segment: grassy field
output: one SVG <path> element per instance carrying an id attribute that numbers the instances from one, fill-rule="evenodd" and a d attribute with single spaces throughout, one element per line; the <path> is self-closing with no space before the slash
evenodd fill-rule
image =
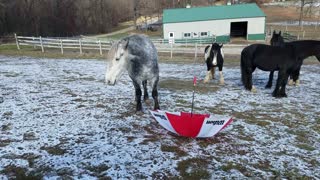
<path id="1" fill-rule="evenodd" d="M 303 66 L 301 72 L 301 85 L 297 87 L 287 87 L 288 98 L 271 98 L 272 89 L 264 89 L 269 73 L 255 70 L 253 82 L 259 91 L 255 94 L 243 89 L 240 79 L 240 71 L 239 66 L 227 64 L 224 69 L 225 85 L 221 86 L 216 78 L 205 85 L 202 81 L 207 70 L 204 64 L 160 63 L 160 75 L 159 92 L 161 109 L 174 112 L 190 111 L 193 86 L 192 81 L 194 74 L 199 78 L 195 94 L 195 112 L 215 114 L 234 117 L 234 121 L 225 129 L 212 138 L 198 139 L 179 137 L 163 129 L 151 116 L 147 111 L 152 108 L 152 103 L 143 103 L 144 114 L 135 114 L 134 90 L 128 75 L 123 75 L 116 86 L 107 86 L 104 82 L 106 62 L 94 60 L 61 59 L 57 60 L 44 58 L 16 57 L 0 56 L 0 87 L 2 91 L 0 95 L 0 148 L 0 178 L 33 179 L 51 178 L 74 179 L 197 179 L 248 179 L 252 178 L 267 179 L 316 179 L 320 177 L 319 144 L 320 125 L 319 98 L 319 65 Z"/>

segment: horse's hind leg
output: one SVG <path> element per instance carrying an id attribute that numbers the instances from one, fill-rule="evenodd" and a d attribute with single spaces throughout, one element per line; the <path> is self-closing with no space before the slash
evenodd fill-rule
<path id="1" fill-rule="evenodd" d="M 154 100 L 154 110 L 160 109 L 159 105 L 158 96 L 158 90 L 157 90 L 159 78 L 158 76 L 152 83 L 151 81 L 152 91 L 152 96 Z"/>
<path id="2" fill-rule="evenodd" d="M 266 84 L 265 88 L 271 88 L 272 87 L 272 83 L 274 74 L 274 71 L 271 71 L 269 75 L 269 79 L 267 85 Z"/>
<path id="3" fill-rule="evenodd" d="M 248 91 L 256 92 L 256 88 L 253 86 L 252 81 L 252 76 L 253 70 L 250 68 L 246 68 L 241 71 L 242 73 L 242 81 L 245 87 L 245 89 L 250 90 Z"/>
<path id="4" fill-rule="evenodd" d="M 294 85 L 299 86 L 300 84 L 299 76 L 300 74 L 300 69 L 301 67 L 298 68 L 298 69 L 292 72 L 290 76 L 290 80 L 288 84 L 289 85 Z"/>
<path id="5" fill-rule="evenodd" d="M 149 98 L 147 87 L 147 80 L 143 80 L 145 81 L 142 81 L 142 83 L 144 91 L 144 101 L 146 102 Z"/>
<path id="6" fill-rule="evenodd" d="M 137 113 L 138 111 L 142 111 L 142 105 L 141 100 L 142 92 L 140 86 L 139 82 L 138 84 L 135 80 L 133 80 L 133 84 L 135 88 L 135 92 L 136 108 Z"/>
<path id="7" fill-rule="evenodd" d="M 255 69 L 255 68 L 252 67 L 251 62 L 246 62 L 250 60 L 245 53 L 242 52 L 241 55 L 241 65 L 240 63 L 241 69 L 241 76 L 242 82 L 246 89 L 250 91 L 255 92 L 256 90 L 254 86 L 252 86 L 252 74 Z"/>
<path id="8" fill-rule="evenodd" d="M 208 83 L 212 78 L 212 74 L 211 70 L 208 70 L 206 76 L 204 80 L 204 83 Z M 213 66 L 212 68 L 214 68 Z"/>

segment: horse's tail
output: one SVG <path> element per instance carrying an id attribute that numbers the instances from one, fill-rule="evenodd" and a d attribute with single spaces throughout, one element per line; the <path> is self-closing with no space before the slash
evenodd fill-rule
<path id="1" fill-rule="evenodd" d="M 251 57 L 248 51 L 247 52 L 247 48 L 244 48 L 241 53 L 241 60 L 240 64 L 241 68 L 241 76 L 242 82 L 245 87 L 245 89 L 250 90 L 251 90 L 252 86 L 252 75 L 249 71 L 251 64 L 250 62 L 251 58 Z"/>

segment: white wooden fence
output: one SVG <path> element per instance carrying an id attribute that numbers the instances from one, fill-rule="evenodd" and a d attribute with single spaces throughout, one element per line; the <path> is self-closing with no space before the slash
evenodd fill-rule
<path id="1" fill-rule="evenodd" d="M 15 38 L 18 51 L 21 49 L 21 46 L 32 46 L 35 48 L 40 48 L 43 53 L 46 49 L 51 48 L 60 49 L 62 55 L 65 49 L 71 49 L 78 50 L 81 55 L 84 50 L 98 50 L 101 56 L 102 54 L 110 49 L 113 41 L 109 40 L 110 41 L 105 41 L 97 39 L 67 39 L 35 37 L 31 37 L 19 36 L 15 35 Z M 196 54 L 203 52 L 205 47 L 207 44 L 190 43 L 186 44 L 169 44 L 159 40 L 152 40 L 156 47 L 158 52 L 165 53 L 169 53 L 171 58 L 173 57 L 173 54 L 187 54 L 192 55 L 193 53 L 195 57 L 199 56 Z M 239 54 L 244 46 L 245 45 L 231 45 L 227 44 L 229 45 L 224 45 L 224 49 L 225 53 L 230 54 Z"/>
<path id="2" fill-rule="evenodd" d="M 64 49 L 78 49 L 80 54 L 82 54 L 84 49 L 85 50 L 99 50 L 101 56 L 103 54 L 103 50 L 107 50 L 110 49 L 112 42 L 110 41 L 93 40 L 73 39 L 57 39 L 51 38 L 35 37 L 31 37 L 19 36 L 15 35 L 16 42 L 17 48 L 19 51 L 21 49 L 21 45 L 29 46 L 33 46 L 34 48 L 39 47 L 41 48 L 42 52 L 44 52 L 46 48 L 56 48 L 61 50 L 61 54 L 64 54 Z"/>

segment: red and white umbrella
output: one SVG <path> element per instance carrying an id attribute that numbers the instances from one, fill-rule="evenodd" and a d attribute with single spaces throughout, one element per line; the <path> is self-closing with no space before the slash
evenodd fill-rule
<path id="1" fill-rule="evenodd" d="M 169 131 L 178 135 L 188 137 L 200 137 L 204 138 L 207 137 L 211 137 L 218 133 L 232 122 L 232 118 L 225 117 L 221 116 L 215 116 L 208 114 L 193 114 L 186 112 L 169 112 L 157 110 L 155 111 L 150 111 L 153 116 L 159 124 Z"/>
<path id="2" fill-rule="evenodd" d="M 215 116 L 208 114 L 197 114 L 193 113 L 194 95 L 194 91 L 193 89 L 192 107 L 190 112 L 170 112 L 158 110 L 150 111 L 153 116 L 159 123 L 162 126 L 169 131 L 178 135 L 188 137 L 199 137 L 203 138 L 207 137 L 211 137 L 215 135 L 232 122 L 232 118 L 216 115 Z M 194 77 L 193 83 L 195 88 L 196 85 L 196 77 Z"/>

